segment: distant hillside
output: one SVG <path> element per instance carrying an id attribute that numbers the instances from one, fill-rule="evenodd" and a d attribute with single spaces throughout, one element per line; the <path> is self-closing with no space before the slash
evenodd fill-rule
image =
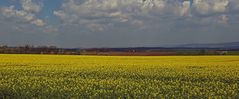
<path id="1" fill-rule="evenodd" d="M 239 49 L 239 42 L 228 42 L 226 43 L 215 43 L 201 44 L 186 44 L 177 46 L 177 47 L 192 48 L 216 48 L 231 49 Z"/>
<path id="2" fill-rule="evenodd" d="M 14 47 L 8 46 L 0 46 L 0 54 L 52 54 L 73 55 L 99 55 L 126 56 L 155 56 L 176 55 L 239 55 L 239 42 L 233 42 L 229 43 L 224 43 L 204 44 L 186 44 L 177 46 L 165 47 L 132 47 L 112 48 L 58 48 L 54 46 L 32 46 L 28 45 L 24 46 L 18 46 Z"/>
<path id="3" fill-rule="evenodd" d="M 229 42 L 225 43 L 211 43 L 199 44 L 201 43 L 195 44 L 186 44 L 173 46 L 167 47 L 130 47 L 114 48 L 88 48 L 84 50 L 93 51 L 97 51 L 95 50 L 100 51 L 125 51 L 134 50 L 139 51 L 156 50 L 168 50 L 166 51 L 173 50 L 196 50 L 205 49 L 222 50 L 239 50 L 239 42 Z"/>

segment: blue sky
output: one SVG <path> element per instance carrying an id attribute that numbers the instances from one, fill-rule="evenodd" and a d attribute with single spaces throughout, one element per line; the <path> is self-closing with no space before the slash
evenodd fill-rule
<path id="1" fill-rule="evenodd" d="M 191 43 L 208 43 L 231 42 L 239 41 L 238 39 L 239 35 L 239 0 L 0 0 L 0 45 L 9 45 L 13 46 L 29 44 L 32 45 L 53 45 L 61 47 L 124 47 L 147 46 L 160 46 Z"/>

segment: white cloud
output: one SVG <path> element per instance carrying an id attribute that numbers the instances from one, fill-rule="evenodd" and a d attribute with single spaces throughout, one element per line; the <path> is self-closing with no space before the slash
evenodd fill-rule
<path id="1" fill-rule="evenodd" d="M 35 13 L 41 12 L 40 11 L 42 7 L 42 4 L 37 3 L 33 2 L 31 1 L 33 0 L 21 0 L 22 7 L 24 11 Z"/>
<path id="2" fill-rule="evenodd" d="M 45 24 L 41 19 L 38 19 L 31 21 L 31 23 L 36 25 L 37 26 L 44 26 Z"/>
<path id="3" fill-rule="evenodd" d="M 45 25 L 45 22 L 41 19 L 37 18 L 36 13 L 39 13 L 41 11 L 42 5 L 42 4 L 34 2 L 31 0 L 21 0 L 20 3 L 21 3 L 22 9 L 19 10 L 14 7 L 15 6 L 4 7 L 0 8 L 1 10 L 1 12 L 5 17 L 10 18 L 14 18 L 19 21 L 21 22 L 25 22 L 33 24 L 37 26 L 41 26 L 40 27 Z"/>
<path id="4" fill-rule="evenodd" d="M 57 16 L 61 19 L 64 24 L 79 24 L 85 26 L 91 30 L 92 30 L 92 27 L 96 28 L 99 28 L 95 30 L 105 30 L 105 27 L 109 26 L 109 24 L 113 24 L 122 23 L 134 25 L 134 23 L 136 27 L 141 26 L 135 23 L 139 23 L 141 24 L 145 23 L 141 21 L 144 21 L 138 18 L 140 18 L 151 17 L 156 15 L 162 13 L 166 3 L 168 3 L 164 0 L 144 0 L 146 1 L 140 0 L 89 0 L 82 2 L 84 1 L 74 0 L 70 0 L 65 2 L 64 2 L 62 7 L 61 10 L 54 11 L 54 13 L 53 14 Z"/>
<path id="5" fill-rule="evenodd" d="M 182 4 L 182 6 L 180 10 L 180 16 L 190 16 L 190 1 L 184 1 Z"/>
<path id="6" fill-rule="evenodd" d="M 229 1 L 227 0 L 219 0 L 215 1 L 213 8 L 214 11 L 217 12 L 225 12 L 227 5 L 228 7 Z"/>
<path id="7" fill-rule="evenodd" d="M 236 33 L 235 31 L 238 31 L 238 22 L 239 0 L 194 0 L 193 4 L 190 0 L 63 0 L 62 6 L 59 8 L 52 8 L 57 10 L 53 11 L 54 17 L 58 17 L 62 23 L 58 24 L 55 19 L 50 21 L 52 25 L 48 24 L 42 19 L 38 17 L 42 9 L 43 5 L 41 2 L 47 0 L 17 0 L 20 1 L 21 7 L 14 8 L 14 6 L 6 7 L 1 4 L 0 11 L 0 29 L 11 37 L 13 35 L 19 38 L 18 36 L 22 36 L 23 40 L 26 40 L 26 36 L 30 34 L 37 33 L 32 36 L 34 41 L 46 41 L 38 38 L 41 36 L 53 41 L 60 42 L 66 46 L 88 46 L 117 45 L 127 45 L 131 46 L 136 44 L 146 44 L 174 42 L 179 43 L 185 43 L 184 41 L 190 42 L 199 39 L 198 41 L 211 41 L 211 36 L 218 39 L 223 38 L 231 32 L 231 37 L 227 36 L 229 39 L 238 37 Z M 49 20 L 53 17 L 49 13 L 49 18 L 44 20 Z M 4 39 L 11 41 L 11 39 L 1 36 Z M 51 7 L 47 6 L 46 10 L 51 10 Z M 205 37 L 209 39 L 200 39 Z M 53 2 L 59 2 L 58 0 Z M 8 34 L 12 32 L 12 35 Z"/>
<path id="8" fill-rule="evenodd" d="M 95 24 L 100 24 L 97 27 L 106 25 L 110 23 L 113 24 L 122 23 L 134 25 L 135 22 L 139 20 L 141 24 L 145 24 L 148 22 L 153 22 L 150 20 L 159 20 L 166 17 L 169 19 L 173 20 L 177 17 L 187 18 L 199 15 L 208 15 L 218 13 L 224 14 L 228 9 L 229 3 L 235 0 L 194 0 L 192 5 L 192 1 L 181 1 L 177 0 L 173 1 L 161 0 L 88 0 L 84 1 L 76 0 L 68 0 L 63 3 L 61 10 L 54 11 L 54 15 L 59 17 L 64 24 L 80 24 L 87 27 L 92 25 L 93 23 L 95 28 Z M 153 24 L 161 24 L 156 22 Z M 143 26 L 141 25 L 135 25 L 136 26 Z M 102 30 L 104 29 L 99 29 Z"/>
<path id="9" fill-rule="evenodd" d="M 43 20 L 37 18 L 35 15 L 24 10 L 16 10 L 14 6 L 9 6 L 11 7 L 5 7 L 1 8 L 1 12 L 5 17 L 10 18 L 16 18 L 18 21 L 23 22 L 27 22 L 33 24 L 37 26 L 44 26 L 45 24 L 43 21 Z"/>
<path id="10" fill-rule="evenodd" d="M 225 12 L 229 4 L 229 0 L 195 0 L 194 7 L 195 7 L 197 12 L 203 15 L 207 14 L 216 13 L 221 13 Z"/>
<path id="11" fill-rule="evenodd" d="M 2 14 L 6 17 L 10 17 L 15 15 L 15 11 L 14 6 L 11 6 L 7 8 L 1 8 L 0 10 Z"/>

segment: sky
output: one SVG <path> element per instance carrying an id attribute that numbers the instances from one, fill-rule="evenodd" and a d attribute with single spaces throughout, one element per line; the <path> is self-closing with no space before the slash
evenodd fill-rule
<path id="1" fill-rule="evenodd" d="M 239 0 L 0 0 L 0 45 L 4 45 L 17 46 L 21 45 L 52 46 L 77 48 L 104 47 L 150 47 L 167 46 L 180 44 L 203 43 L 210 43 L 233 42 L 239 41 Z"/>

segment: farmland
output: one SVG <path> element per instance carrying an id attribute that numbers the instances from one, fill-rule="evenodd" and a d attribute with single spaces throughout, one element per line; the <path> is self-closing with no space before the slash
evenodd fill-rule
<path id="1" fill-rule="evenodd" d="M 79 56 L 61 55 L 63 56 L 55 55 L 28 55 L 6 54 L 4 55 L 0 55 L 0 98 L 77 98 L 96 98 L 100 97 L 107 98 L 230 98 L 239 98 L 239 56 Z"/>

